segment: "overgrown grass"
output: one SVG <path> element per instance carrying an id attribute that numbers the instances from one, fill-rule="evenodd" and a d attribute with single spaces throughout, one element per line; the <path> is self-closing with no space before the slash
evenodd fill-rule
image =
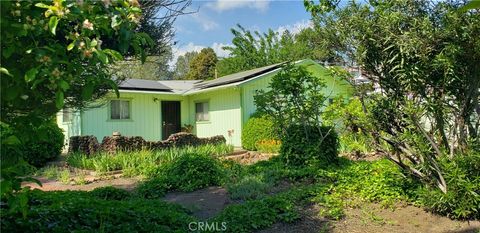
<path id="1" fill-rule="evenodd" d="M 157 150 L 153 151 L 147 150 L 127 152 L 119 152 L 115 154 L 100 153 L 88 156 L 84 154 L 77 153 L 71 154 L 67 156 L 67 162 L 70 166 L 83 169 L 93 170 L 101 174 L 109 171 L 122 170 L 124 176 L 135 176 L 142 175 L 147 177 L 152 176 L 155 172 L 158 166 L 165 163 L 171 162 L 184 155 L 193 153 L 218 157 L 232 152 L 234 148 L 230 145 L 219 144 L 221 145 L 204 145 L 195 147 L 172 148 L 161 150 Z"/>

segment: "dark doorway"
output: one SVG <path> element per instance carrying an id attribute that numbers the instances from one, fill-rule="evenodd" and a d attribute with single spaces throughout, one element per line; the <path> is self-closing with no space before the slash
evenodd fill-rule
<path id="1" fill-rule="evenodd" d="M 180 132 L 181 128 L 181 120 L 180 111 L 181 113 L 180 105 L 180 101 L 163 101 L 161 102 L 162 122 L 162 140 L 166 139 L 172 134 Z"/>

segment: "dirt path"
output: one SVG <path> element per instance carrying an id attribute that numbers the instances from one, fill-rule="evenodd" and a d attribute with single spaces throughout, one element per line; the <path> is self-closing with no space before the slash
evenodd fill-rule
<path id="1" fill-rule="evenodd" d="M 30 183 L 32 182 L 21 184 L 25 187 L 28 186 L 34 189 L 39 189 L 45 191 L 58 191 L 71 190 L 86 191 L 90 191 L 94 189 L 99 187 L 112 186 L 118 188 L 124 189 L 130 191 L 134 189 L 137 185 L 140 179 L 136 178 L 133 178 L 115 177 L 114 179 L 96 180 L 86 184 L 80 185 L 65 184 L 61 182 L 54 180 L 50 180 L 43 178 L 36 178 L 42 182 L 42 187 L 35 183 Z"/>
<path id="2" fill-rule="evenodd" d="M 377 232 L 400 233 L 480 233 L 480 221 L 456 221 L 429 213 L 420 208 L 412 206 L 399 207 L 394 210 L 381 208 L 376 204 L 371 204 L 365 203 L 361 208 L 351 209 L 347 209 L 345 218 L 338 221 L 327 220 L 318 216 L 319 208 L 313 205 L 305 207 L 302 211 L 302 218 L 298 221 L 292 224 L 277 223 L 270 228 L 258 232 L 265 233 L 287 233 L 291 232 L 312 233 L 324 232 L 339 233 L 366 233 Z"/>
<path id="3" fill-rule="evenodd" d="M 224 209 L 228 204 L 231 204 L 231 201 L 228 196 L 226 189 L 219 187 L 210 187 L 203 189 L 188 193 L 183 193 L 177 192 L 169 193 L 162 199 L 168 202 L 179 204 L 193 212 L 193 215 L 203 220 L 214 216 Z"/>

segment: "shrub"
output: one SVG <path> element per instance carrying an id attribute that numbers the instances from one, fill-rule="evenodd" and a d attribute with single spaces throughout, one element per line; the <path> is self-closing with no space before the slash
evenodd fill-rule
<path id="1" fill-rule="evenodd" d="M 131 198 L 131 194 L 127 191 L 122 189 L 115 188 L 111 186 L 106 186 L 108 187 L 102 187 L 96 188 L 90 192 L 91 195 L 98 198 L 106 200 L 127 200 L 127 199 Z"/>
<path id="2" fill-rule="evenodd" d="M 270 140 L 261 140 L 255 144 L 258 151 L 266 153 L 277 153 L 280 151 L 281 145 L 281 141 L 279 140 L 272 139 Z"/>
<path id="3" fill-rule="evenodd" d="M 27 162 L 34 166 L 39 167 L 44 166 L 48 162 L 54 160 L 59 154 L 60 156 L 64 143 L 64 136 L 62 130 L 57 126 L 55 122 L 51 122 L 49 121 L 36 128 L 33 128 L 31 133 L 34 135 L 38 135 L 38 137 L 33 137 L 24 144 L 21 149 L 23 157 Z"/>
<path id="4" fill-rule="evenodd" d="M 480 153 L 468 155 L 456 155 L 453 159 L 443 158 L 439 160 L 439 167 L 440 165 L 447 184 L 448 189 L 446 194 L 442 192 L 436 187 L 426 187 L 419 191 L 419 202 L 426 207 L 427 210 L 443 215 L 447 216 L 453 219 L 480 219 Z"/>
<path id="5" fill-rule="evenodd" d="M 252 116 L 246 123 L 242 131 L 241 139 L 243 148 L 250 150 L 257 150 L 257 143 L 263 140 L 278 140 L 278 137 L 275 131 L 274 123 L 272 118 L 266 115 L 261 116 Z"/>
<path id="6" fill-rule="evenodd" d="M 142 183 L 137 187 L 136 192 L 137 196 L 141 198 L 151 199 L 155 199 L 163 197 L 170 188 L 171 187 L 167 178 L 166 177 L 158 176 L 160 177 L 152 178 Z"/>
<path id="7" fill-rule="evenodd" d="M 302 125 L 291 125 L 286 131 L 286 135 L 283 137 L 280 152 L 281 158 L 289 165 L 305 165 L 312 162 L 317 162 L 330 163 L 336 161 L 338 154 L 338 137 L 335 131 L 330 127 L 323 126 L 319 128 L 310 126 L 305 127 Z"/>
<path id="8" fill-rule="evenodd" d="M 167 177 L 172 186 L 173 189 L 177 189 L 181 191 L 186 191 L 188 192 L 206 187 L 219 184 L 223 173 L 220 162 L 216 159 L 207 154 L 190 153 L 184 155 L 178 159 L 161 167 L 161 174 Z"/>
<path id="9" fill-rule="evenodd" d="M 132 199 L 117 201 L 119 200 L 106 200 L 92 196 L 90 192 L 70 191 L 60 191 L 46 192 L 35 190 L 29 194 L 29 207 L 28 218 L 23 218 L 20 213 L 12 213 L 8 211 L 1 211 L 1 225 L 2 231 L 9 232 L 188 232 L 188 222 L 196 221 L 193 217 L 189 216 L 186 210 L 177 205 L 168 203 L 158 200 L 150 200 Z"/>

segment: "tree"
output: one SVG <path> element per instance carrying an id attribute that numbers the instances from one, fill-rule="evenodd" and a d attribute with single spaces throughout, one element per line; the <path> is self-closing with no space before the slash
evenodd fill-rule
<path id="1" fill-rule="evenodd" d="M 282 140 L 281 153 L 281 157 L 288 165 L 305 165 L 311 162 L 335 162 L 337 155 L 337 137 L 332 127 L 324 127 L 321 116 L 325 108 L 326 96 L 321 92 L 325 85 L 322 79 L 313 75 L 302 66 L 297 66 L 291 63 L 287 63 L 272 79 L 269 85 L 269 90 L 258 90 L 253 99 L 259 113 L 268 115 L 272 117 L 275 128 Z"/>
<path id="2" fill-rule="evenodd" d="M 221 76 L 237 72 L 256 68 L 286 61 L 293 61 L 312 57 L 312 50 L 304 40 L 301 41 L 296 38 L 298 37 L 287 30 L 280 34 L 270 29 L 265 33 L 261 33 L 257 31 L 253 32 L 247 30 L 240 25 L 237 25 L 238 29 L 230 29 L 234 37 L 232 41 L 233 46 L 228 46 L 224 47 L 225 50 L 230 51 L 230 56 L 219 61 L 218 66 L 219 73 Z"/>
<path id="3" fill-rule="evenodd" d="M 194 51 L 190 51 L 192 52 L 188 52 L 183 55 L 179 56 L 177 60 L 175 65 L 175 69 L 173 73 L 173 79 L 176 80 L 186 79 L 187 75 L 188 74 L 190 69 L 190 65 L 192 61 L 198 54 L 198 52 Z"/>
<path id="4" fill-rule="evenodd" d="M 168 63 L 172 56 L 171 52 L 165 52 L 164 54 L 156 56 L 147 56 L 145 62 L 141 62 L 140 60 L 136 59 L 127 60 L 118 62 L 112 69 L 115 75 L 123 79 L 131 78 L 134 79 L 160 80 L 167 80 L 172 79 L 173 74 Z"/>
<path id="5" fill-rule="evenodd" d="M 212 48 L 204 48 L 194 57 L 189 65 L 189 70 L 186 76 L 186 79 L 191 80 L 205 80 L 212 79 L 216 78 L 216 64 L 218 59 L 216 54 Z"/>
<path id="6" fill-rule="evenodd" d="M 191 4 L 191 0 L 139 0 L 140 9 L 142 10 L 142 16 L 139 21 L 136 31 L 147 33 L 155 43 L 152 47 L 146 50 L 146 54 L 160 56 L 171 53 L 172 40 L 175 33 L 174 31 L 173 24 L 178 16 L 191 13 L 186 11 Z"/>
<path id="7" fill-rule="evenodd" d="M 310 1 L 304 2 L 320 25 L 337 32 L 340 52 L 345 58 L 360 64 L 370 77 L 379 84 L 382 90 L 382 95 L 374 99 L 374 106 L 372 113 L 377 128 L 376 135 L 379 139 L 389 144 L 389 148 L 382 148 L 391 160 L 423 181 L 438 186 L 443 192 L 447 192 L 446 182 L 438 165 L 438 160 L 445 156 L 453 157 L 473 149 L 472 143 L 478 143 L 480 119 L 478 110 L 480 82 L 480 14 L 474 10 L 467 12 L 459 10 L 463 6 L 463 1 L 434 2 L 419 0 L 400 0 L 396 1 L 373 1 L 361 4 L 350 3 L 340 9 L 335 1 L 322 1 L 319 6 Z"/>
<path id="8" fill-rule="evenodd" d="M 18 166 L 22 164 L 19 160 L 19 152 L 15 146 L 27 143 L 30 139 L 46 137 L 42 132 L 32 136 L 31 129 L 51 119 L 62 107 L 84 107 L 86 103 L 104 95 L 109 91 L 117 89 L 117 81 L 113 77 L 108 65 L 120 60 L 132 49 L 130 55 L 140 54 L 144 59 L 145 49 L 154 43 L 147 34 L 135 31 L 138 21 L 141 17 L 141 10 L 137 1 L 100 1 L 86 0 L 74 2 L 59 0 L 51 1 L 2 1 L 0 6 L 1 20 L 1 55 L 0 72 L 1 76 L 0 121 L 2 133 L 1 150 L 1 192 L 2 204 L 5 198 L 9 199 L 9 207 L 20 206 L 25 210 L 27 198 L 21 195 L 18 200 L 10 202 L 14 192 L 21 188 L 20 184 L 24 179 Z M 4 137 L 6 131 L 11 133 Z"/>

